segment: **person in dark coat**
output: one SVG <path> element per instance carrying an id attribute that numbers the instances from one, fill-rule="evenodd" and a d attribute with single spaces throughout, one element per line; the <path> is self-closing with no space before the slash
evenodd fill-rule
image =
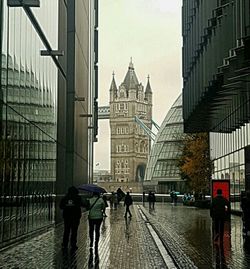
<path id="1" fill-rule="evenodd" d="M 71 236 L 70 241 L 72 250 L 73 249 L 77 249 L 77 232 L 80 221 L 81 215 L 81 207 L 84 206 L 80 196 L 77 194 L 79 193 L 77 189 L 73 186 L 68 189 L 68 192 L 62 199 L 59 206 L 63 210 L 64 226 L 64 231 L 62 247 L 67 248 L 68 247 L 69 237 L 71 233 Z"/>
<path id="2" fill-rule="evenodd" d="M 151 190 L 148 195 L 149 209 L 154 209 L 154 205 L 156 200 L 155 195 Z"/>
<path id="3" fill-rule="evenodd" d="M 245 196 L 242 198 L 241 203 L 242 213 L 243 227 L 243 231 L 246 236 L 249 236 L 250 228 L 250 191 L 247 191 Z"/>
<path id="4" fill-rule="evenodd" d="M 223 243 L 224 229 L 224 225 L 225 221 L 228 217 L 230 212 L 230 204 L 228 200 L 222 196 L 222 190 L 220 189 L 217 190 L 217 195 L 212 201 L 210 211 L 210 215 L 213 221 L 215 234 L 214 241 L 216 242 L 219 238 L 221 244 Z"/>
<path id="5" fill-rule="evenodd" d="M 152 192 L 152 198 L 151 196 L 152 204 L 152 208 L 154 211 L 156 199 L 155 194 L 156 193 Z"/>
<path id="6" fill-rule="evenodd" d="M 127 192 L 127 193 L 124 200 L 124 206 L 126 206 L 126 209 L 124 217 L 126 218 L 127 217 L 127 213 L 129 213 L 129 216 L 131 219 L 132 215 L 130 211 L 130 208 L 129 208 L 133 203 L 132 197 L 131 197 L 129 192 Z"/>
<path id="7" fill-rule="evenodd" d="M 146 201 L 145 192 L 143 192 L 142 200 L 143 204 L 144 207 L 145 204 L 145 199 Z"/>

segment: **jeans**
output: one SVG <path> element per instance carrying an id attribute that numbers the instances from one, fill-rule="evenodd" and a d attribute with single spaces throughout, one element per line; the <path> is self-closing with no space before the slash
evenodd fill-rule
<path id="1" fill-rule="evenodd" d="M 90 247 L 94 246 L 93 245 L 94 237 L 94 230 L 95 232 L 95 247 L 98 247 L 98 244 L 100 236 L 100 230 L 101 224 L 103 219 L 89 219 L 89 231 L 90 243 Z"/>
<path id="2" fill-rule="evenodd" d="M 75 247 L 77 242 L 77 232 L 80 221 L 79 219 L 64 219 L 64 229 L 63 242 L 63 246 L 66 247 L 68 246 L 69 238 L 71 232 L 71 237 L 70 239 L 71 243 L 71 247 Z"/>

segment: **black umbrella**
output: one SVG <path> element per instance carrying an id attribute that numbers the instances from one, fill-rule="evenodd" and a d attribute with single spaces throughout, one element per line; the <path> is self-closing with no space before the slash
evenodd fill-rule
<path id="1" fill-rule="evenodd" d="M 103 188 L 97 185 L 93 184 L 84 184 L 82 185 L 81 185 L 77 188 L 80 190 L 86 191 L 89 192 L 104 193 L 108 192 Z"/>

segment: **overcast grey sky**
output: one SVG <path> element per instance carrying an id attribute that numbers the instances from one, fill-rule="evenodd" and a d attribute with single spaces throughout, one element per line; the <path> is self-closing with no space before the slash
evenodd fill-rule
<path id="1" fill-rule="evenodd" d="M 147 76 L 150 75 L 150 81 L 153 92 L 153 118 L 160 126 L 166 114 L 180 93 L 182 88 L 181 67 L 181 48 L 182 44 L 181 29 L 181 0 L 99 0 L 99 106 L 109 105 L 109 89 L 112 77 L 112 73 L 114 70 L 117 86 L 120 86 L 126 74 L 131 56 L 139 82 L 146 86 Z M 110 169 L 109 165 L 110 147 L 109 120 L 99 120 L 99 129 L 98 142 L 94 144 L 95 149 L 94 164 L 99 164 L 96 169 Z"/>

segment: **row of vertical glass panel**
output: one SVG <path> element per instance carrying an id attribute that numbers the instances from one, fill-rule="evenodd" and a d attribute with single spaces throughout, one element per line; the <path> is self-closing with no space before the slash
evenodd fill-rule
<path id="1" fill-rule="evenodd" d="M 7 1 L 3 0 L 0 7 L 1 39 L 1 57 L 0 74 L 1 78 L 0 97 L 0 124 L 1 128 L 0 149 L 0 247 L 7 242 L 20 236 L 51 224 L 54 220 L 54 188 L 56 176 L 56 164 L 57 90 L 57 68 L 50 57 L 41 57 L 39 52 L 45 48 L 23 8 L 13 8 L 7 6 Z M 42 0 L 40 9 L 35 7 L 32 11 L 50 43 L 53 48 L 58 48 L 58 0 Z"/>
<path id="2" fill-rule="evenodd" d="M 183 91 L 184 109 L 184 120 L 186 120 L 194 110 L 201 100 L 218 72 L 218 67 L 222 66 L 224 58 L 229 57 L 230 49 L 237 47 L 239 41 L 245 36 L 246 26 L 246 22 L 244 18 L 247 16 L 245 7 L 246 3 L 243 1 L 221 1 L 213 0 L 209 1 L 201 0 L 195 0 L 187 1 L 183 1 L 183 69 L 184 87 Z"/>
<path id="3" fill-rule="evenodd" d="M 246 167 L 250 165 L 249 164 L 246 156 L 250 143 L 250 124 L 246 124 L 239 129 L 231 133 L 210 133 L 210 143 L 211 157 L 214 163 L 214 171 L 212 177 L 214 179 L 226 179 L 230 180 L 230 193 L 232 200 L 236 202 L 236 204 L 232 203 L 232 207 L 237 206 L 238 199 L 241 192 L 245 190 L 246 186 L 247 176 L 247 171 Z"/>

